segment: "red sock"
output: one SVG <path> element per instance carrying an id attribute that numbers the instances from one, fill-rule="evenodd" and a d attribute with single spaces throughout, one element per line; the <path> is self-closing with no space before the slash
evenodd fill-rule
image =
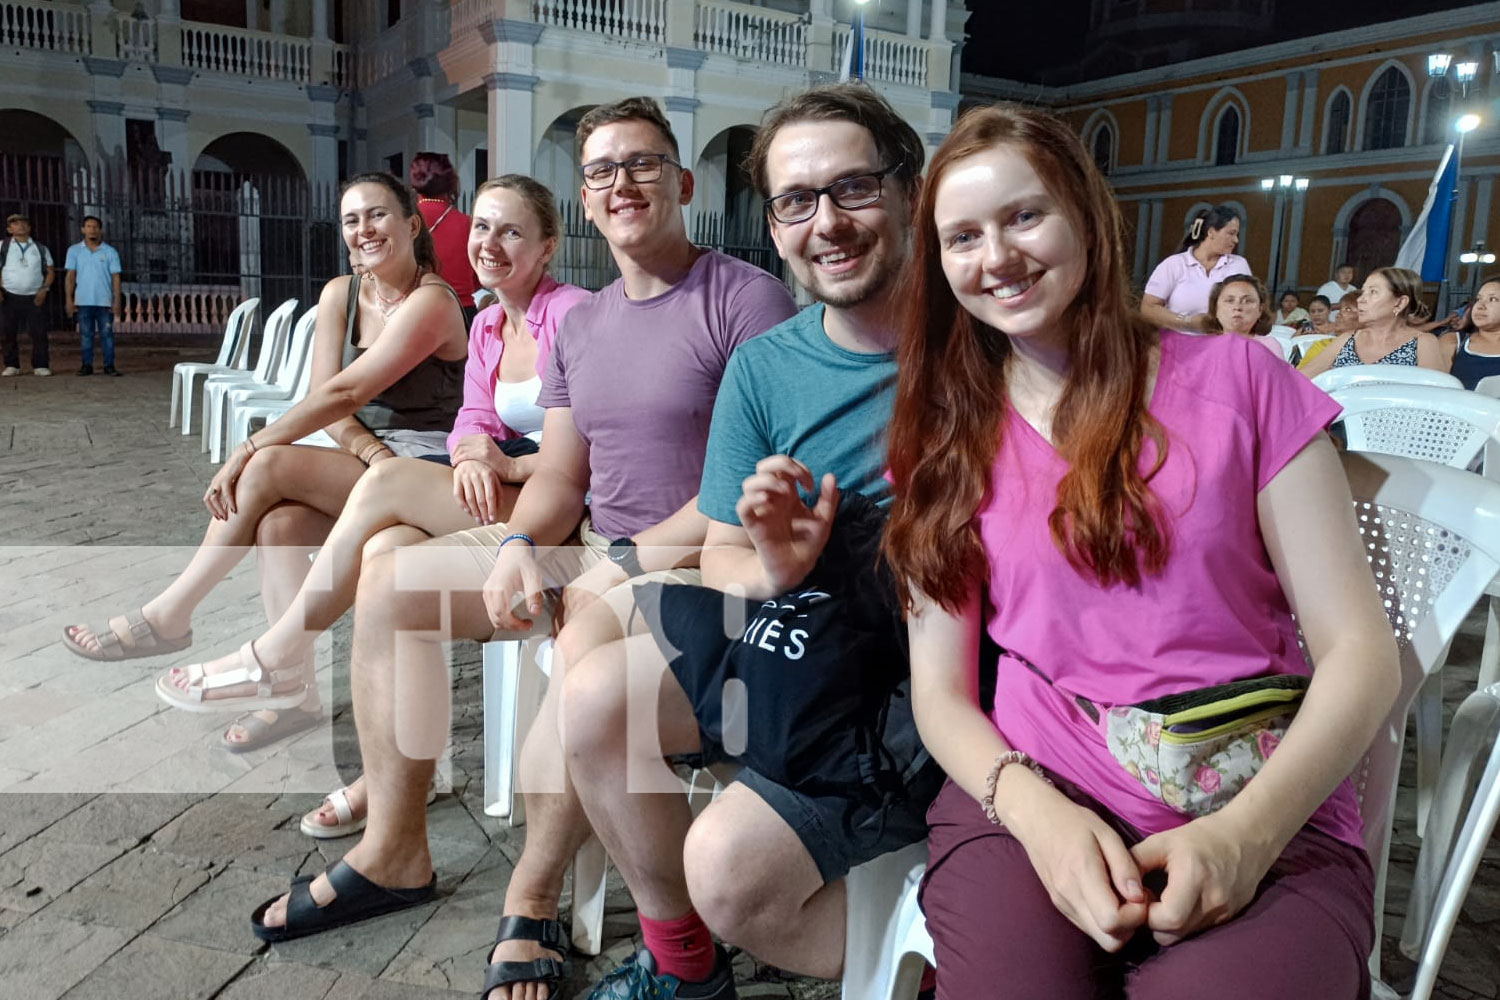
<path id="1" fill-rule="evenodd" d="M 716 955 L 710 931 L 695 911 L 690 909 L 684 916 L 671 920 L 654 920 L 643 915 L 639 917 L 645 946 L 656 959 L 659 973 L 671 974 L 686 982 L 700 982 L 709 979 L 715 969 Z"/>

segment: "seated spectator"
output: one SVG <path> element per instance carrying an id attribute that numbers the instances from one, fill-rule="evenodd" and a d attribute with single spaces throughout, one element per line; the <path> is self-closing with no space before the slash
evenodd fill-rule
<path id="1" fill-rule="evenodd" d="M 792 96 L 768 112 L 747 160 L 779 252 L 817 304 L 741 348 L 731 360 L 714 412 L 698 507 L 709 518 L 703 565 L 705 587 L 641 586 L 634 593 L 653 634 L 603 646 L 573 665 L 563 689 L 568 769 L 588 816 L 638 903 L 645 948 L 598 984 L 591 996 L 641 1000 L 658 997 L 731 999 L 735 994 L 728 960 L 709 931 L 781 968 L 834 979 L 842 972 L 846 918 L 844 876 L 852 866 L 925 837 L 925 810 L 942 778 L 918 744 L 902 684 L 907 674 L 898 609 L 888 575 L 875 569 L 888 487 L 883 446 L 896 370 L 894 314 L 909 253 L 912 208 L 925 155 L 921 138 L 875 91 L 862 84 L 839 84 Z M 736 778 L 695 821 L 684 795 L 652 794 L 677 785 L 662 756 L 743 764 Z M 746 740 L 735 741 L 724 704 L 729 682 L 743 683 L 749 702 Z M 635 691 L 649 691 L 661 707 L 644 737 L 628 709 Z M 742 634 L 723 625 L 737 613 L 750 625 Z"/>
<path id="2" fill-rule="evenodd" d="M 1260 343 L 1279 357 L 1284 357 L 1283 349 L 1277 338 L 1269 335 L 1272 324 L 1268 309 L 1268 293 L 1263 283 L 1252 275 L 1242 274 L 1232 276 L 1215 285 L 1210 294 L 1209 307 L 1209 321 L 1204 325 L 1207 333 L 1233 333 Z"/>
<path id="3" fill-rule="evenodd" d="M 1358 330 L 1335 337 L 1328 348 L 1298 368 L 1310 377 L 1332 368 L 1353 365 L 1389 364 L 1419 366 L 1446 372 L 1447 360 L 1437 337 L 1411 328 L 1412 320 L 1422 321 L 1430 315 L 1421 297 L 1422 285 L 1420 276 L 1407 269 L 1388 267 L 1373 272 L 1366 280 L 1357 300 Z M 1341 307 L 1341 321 L 1349 310 Z"/>
<path id="4" fill-rule="evenodd" d="M 1315 295 L 1309 302 L 1307 309 L 1308 317 L 1301 325 L 1298 332 L 1303 335 L 1316 334 L 1327 334 L 1331 335 L 1335 332 L 1332 317 L 1332 305 L 1329 299 L 1322 295 Z"/>
<path id="5" fill-rule="evenodd" d="M 1274 316 L 1273 325 L 1289 327 L 1294 329 L 1298 327 L 1308 319 L 1309 312 L 1301 307 L 1298 294 L 1290 289 L 1283 292 L 1280 298 L 1279 306 Z"/>
<path id="6" fill-rule="evenodd" d="M 464 403 L 446 443 L 453 467 L 410 457 L 382 461 L 359 479 L 317 555 L 310 578 L 268 630 L 247 643 L 250 654 L 267 671 L 291 670 L 307 660 L 317 637 L 351 606 L 363 559 L 380 551 L 508 517 L 519 485 L 534 471 L 543 413 L 536 400 L 558 326 L 569 310 L 589 295 L 585 290 L 553 281 L 545 272 L 560 237 L 561 223 L 551 191 L 527 176 L 508 175 L 483 184 L 474 202 L 467 260 L 502 302 L 488 308 L 474 324 L 465 376 Z M 224 658 L 166 672 L 157 681 L 164 698 L 176 707 L 255 707 L 255 692 L 212 687 L 190 702 L 193 676 L 211 677 L 240 666 L 240 653 Z M 236 750 L 262 746 L 287 724 L 273 710 L 256 712 L 226 736 Z M 343 828 L 363 818 L 363 788 L 344 792 L 350 814 L 341 820 L 332 804 L 312 815 L 304 826 L 316 835 L 320 827 Z M 261 736 L 250 740 L 247 729 Z"/>
<path id="7" fill-rule="evenodd" d="M 933 157 L 918 214 L 917 264 L 907 297 L 890 455 L 895 495 L 886 547 L 909 602 L 913 696 L 921 737 L 950 779 L 930 811 L 930 853 L 920 897 L 936 950 L 937 996 L 948 999 L 1184 997 L 1208 982 L 1222 999 L 1368 997 L 1374 880 L 1350 775 L 1392 706 L 1400 684 L 1396 649 L 1368 569 L 1339 458 L 1324 432 L 1340 408 L 1320 391 L 1239 337 L 1188 338 L 1139 321 L 1124 291 L 1122 228 L 1111 190 L 1070 125 L 1034 108 L 1005 104 L 968 112 Z M 1234 681 L 1245 691 L 1306 690 L 1306 699 L 1271 723 L 1253 714 L 1232 745 L 1243 768 L 1225 773 L 1208 760 L 1156 759 L 1159 698 L 1217 701 L 1211 688 Z M 993 293 L 1024 272 L 1033 283 L 1020 307 Z M 983 675 L 995 676 L 992 710 L 978 696 Z M 1310 671 L 1296 639 L 1299 624 L 1316 669 Z M 981 654 L 982 631 L 1004 652 Z"/>
<path id="8" fill-rule="evenodd" d="M 410 191 L 388 173 L 366 173 L 347 181 L 341 197 L 342 233 L 348 251 L 361 257 L 362 274 L 329 280 L 320 297 L 311 356 L 311 388 L 304 399 L 229 454 L 203 497 L 213 519 L 188 567 L 167 588 L 136 611 L 113 619 L 102 630 L 70 625 L 63 640 L 68 650 L 92 660 L 115 661 L 179 651 L 192 645 L 191 617 L 195 608 L 255 544 L 261 556 L 262 595 L 270 621 L 285 611 L 308 571 L 307 547 L 322 544 L 357 482 L 369 467 L 399 456 L 444 455 L 443 441 L 461 402 L 467 339 L 456 295 L 437 274 L 433 243 Z M 245 715 L 223 739 L 224 748 L 240 751 L 312 726 L 322 716 L 308 661 L 272 672 L 262 671 L 248 642 L 237 655 L 233 674 L 219 674 L 210 685 L 199 671 L 180 694 L 199 712 L 234 707 L 219 695 L 283 713 L 273 726 Z M 321 427 L 339 444 L 336 450 L 293 444 Z"/>
<path id="9" fill-rule="evenodd" d="M 1487 377 L 1500 375 L 1500 278 L 1491 278 L 1483 284 L 1470 308 L 1464 328 L 1456 332 L 1446 334 L 1440 339 L 1450 361 L 1449 371 L 1468 389 L 1475 389 L 1479 381 Z"/>
<path id="10" fill-rule="evenodd" d="M 1339 301 L 1342 297 L 1350 293 L 1356 293 L 1360 290 L 1354 282 L 1355 276 L 1355 269 L 1352 264 L 1344 263 L 1336 269 L 1334 278 L 1319 287 L 1317 294 L 1324 296 L 1330 303 Z"/>

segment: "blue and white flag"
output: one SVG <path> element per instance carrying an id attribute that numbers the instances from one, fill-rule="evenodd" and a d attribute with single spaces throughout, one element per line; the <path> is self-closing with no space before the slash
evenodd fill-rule
<path id="1" fill-rule="evenodd" d="M 839 81 L 862 80 L 864 71 L 864 14 L 862 10 L 854 18 L 847 41 Z"/>
<path id="2" fill-rule="evenodd" d="M 1441 281 L 1445 275 L 1458 168 L 1458 158 L 1454 146 L 1450 144 L 1443 155 L 1423 207 L 1397 257 L 1396 266 L 1419 272 L 1424 282 Z"/>

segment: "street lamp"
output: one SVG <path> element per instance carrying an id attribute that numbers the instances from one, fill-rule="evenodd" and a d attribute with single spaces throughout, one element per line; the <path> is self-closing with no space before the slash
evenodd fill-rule
<path id="1" fill-rule="evenodd" d="M 1476 129 L 1481 123 L 1480 115 L 1469 113 L 1460 116 L 1455 122 L 1455 129 L 1464 135 Z"/>
<path id="2" fill-rule="evenodd" d="M 1276 198 L 1274 210 L 1273 243 L 1270 265 L 1267 277 L 1267 284 L 1274 298 L 1280 293 L 1282 246 L 1286 238 L 1286 209 L 1292 197 L 1305 194 L 1311 182 L 1307 177 L 1296 177 L 1290 174 L 1274 176 L 1260 179 L 1261 190 L 1269 197 L 1274 193 Z"/>
<path id="3" fill-rule="evenodd" d="M 853 0 L 855 13 L 851 20 L 851 28 L 841 80 L 862 80 L 864 72 L 864 48 L 865 8 L 871 0 Z"/>
<path id="4" fill-rule="evenodd" d="M 1452 61 L 1451 53 L 1432 53 L 1427 58 L 1427 71 L 1430 78 L 1436 79 L 1445 77 Z"/>

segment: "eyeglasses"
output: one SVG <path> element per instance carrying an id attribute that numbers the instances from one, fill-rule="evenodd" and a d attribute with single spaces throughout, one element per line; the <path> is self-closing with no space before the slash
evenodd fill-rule
<path id="1" fill-rule="evenodd" d="M 592 190 L 603 190 L 614 186 L 619 168 L 624 168 L 629 180 L 635 183 L 650 183 L 660 179 L 665 164 L 669 163 L 681 169 L 682 165 L 667 154 L 641 154 L 624 161 L 598 160 L 585 164 L 581 168 L 585 186 Z"/>
<path id="2" fill-rule="evenodd" d="M 904 166 L 899 163 L 875 172 L 843 178 L 825 187 L 791 191 L 772 198 L 767 203 L 770 214 L 777 221 L 784 224 L 793 224 L 808 220 L 816 214 L 821 196 L 827 195 L 836 207 L 848 210 L 866 207 L 878 201 L 883 194 L 883 178 Z"/>

